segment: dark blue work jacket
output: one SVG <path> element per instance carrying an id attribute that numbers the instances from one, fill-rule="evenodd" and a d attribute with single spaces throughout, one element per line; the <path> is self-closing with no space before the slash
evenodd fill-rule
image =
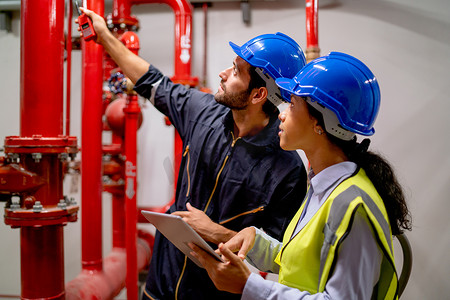
<path id="1" fill-rule="evenodd" d="M 233 136 L 234 125 L 231 110 L 215 101 L 213 95 L 201 92 L 195 89 L 187 89 L 183 85 L 175 84 L 152 66 L 146 74 L 136 82 L 135 90 L 145 98 L 150 98 L 152 84 L 162 79 L 155 92 L 154 103 L 155 107 L 168 117 L 182 138 L 184 151 L 178 178 L 175 203 L 170 208 L 169 213 L 179 210 L 185 211 L 187 201 L 196 208 L 204 211 L 215 222 L 235 231 L 251 226 L 262 228 L 274 238 L 281 239 L 289 222 L 300 206 L 306 192 L 306 171 L 298 154 L 294 151 L 285 151 L 280 148 L 278 133 L 279 121 L 276 114 L 271 117 L 268 125 L 256 136 L 237 138 Z M 144 299 L 212 299 L 239 299 L 240 296 L 218 291 L 209 278 L 206 271 L 198 267 L 157 231 L 145 292 Z"/>

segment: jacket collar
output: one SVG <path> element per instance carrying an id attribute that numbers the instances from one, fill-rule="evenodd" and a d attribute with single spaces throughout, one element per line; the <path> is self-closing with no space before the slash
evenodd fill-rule
<path id="1" fill-rule="evenodd" d="M 253 145 L 257 147 L 279 147 L 279 139 L 278 135 L 279 125 L 278 114 L 274 114 L 270 117 L 268 125 L 261 131 L 257 134 L 253 136 L 245 136 L 240 139 L 244 141 L 249 144 Z M 232 112 L 229 108 L 228 111 L 224 116 L 222 120 L 224 126 L 224 130 L 228 133 L 234 131 L 234 122 Z"/>

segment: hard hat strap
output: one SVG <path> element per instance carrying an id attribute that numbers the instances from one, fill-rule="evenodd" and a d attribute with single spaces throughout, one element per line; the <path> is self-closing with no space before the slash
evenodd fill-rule
<path id="1" fill-rule="evenodd" d="M 280 104 L 284 102 L 281 96 L 281 94 L 280 90 L 276 84 L 274 78 L 273 78 L 266 72 L 262 68 L 258 67 L 255 67 L 256 71 L 261 78 L 265 81 L 267 90 L 268 90 L 268 94 L 267 99 L 272 102 L 275 106 L 279 106 Z"/>

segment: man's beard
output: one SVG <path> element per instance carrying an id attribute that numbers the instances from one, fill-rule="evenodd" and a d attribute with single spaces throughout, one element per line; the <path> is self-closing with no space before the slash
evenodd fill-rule
<path id="1" fill-rule="evenodd" d="M 223 90 L 223 94 L 215 93 L 214 97 L 217 103 L 221 104 L 230 108 L 230 109 L 241 110 L 245 109 L 248 105 L 249 97 L 250 94 L 247 90 L 239 92 L 232 93 L 228 93 L 226 92 L 226 88 L 222 85 Z"/>

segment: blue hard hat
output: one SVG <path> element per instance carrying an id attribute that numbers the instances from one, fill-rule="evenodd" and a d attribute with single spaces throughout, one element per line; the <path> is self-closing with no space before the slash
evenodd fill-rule
<path id="1" fill-rule="evenodd" d="M 276 106 L 283 101 L 276 85 L 275 86 L 274 80 L 281 77 L 292 78 L 305 66 L 306 60 L 303 52 L 300 46 L 291 38 L 283 33 L 278 32 L 275 34 L 266 34 L 260 35 L 248 41 L 240 47 L 230 41 L 229 43 L 235 53 L 251 65 L 257 68 L 257 72 L 266 82 L 270 94 L 276 98 L 268 97 Z M 272 84 L 274 90 L 270 89 Z"/>
<path id="2" fill-rule="evenodd" d="M 289 102 L 291 94 L 307 98 L 308 103 L 320 111 L 323 115 L 327 132 L 345 140 L 352 138 L 354 134 L 349 134 L 344 130 L 363 135 L 373 135 L 375 131 L 373 127 L 380 105 L 380 90 L 377 79 L 367 66 L 355 57 L 339 52 L 332 52 L 328 55 L 318 58 L 310 62 L 294 78 L 280 78 L 275 81 L 280 88 L 283 99 Z"/>

